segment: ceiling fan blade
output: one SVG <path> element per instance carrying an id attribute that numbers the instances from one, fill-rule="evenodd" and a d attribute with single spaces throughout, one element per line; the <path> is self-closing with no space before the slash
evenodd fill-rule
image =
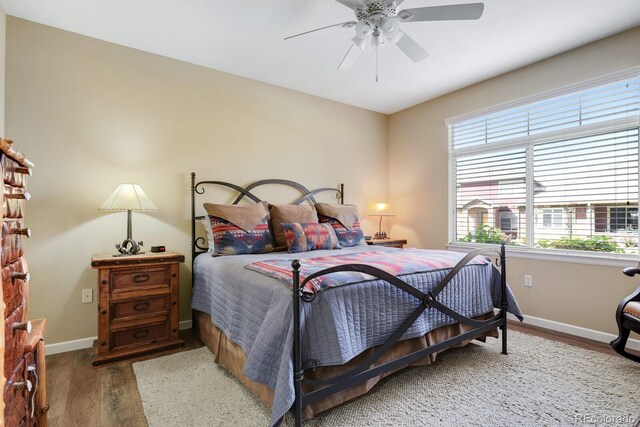
<path id="1" fill-rule="evenodd" d="M 345 28 L 349 28 L 354 26 L 358 23 L 355 21 L 348 21 L 342 23 L 334 24 L 315 29 L 311 30 L 301 33 L 290 36 L 284 38 L 284 40 L 286 40 L 304 35 L 314 32 L 334 27 L 338 27 L 340 26 Z"/>
<path id="2" fill-rule="evenodd" d="M 352 44 L 344 57 L 341 62 L 338 68 L 339 70 L 343 70 L 351 68 L 359 57 L 362 51 L 356 44 Z"/>
<path id="3" fill-rule="evenodd" d="M 405 33 L 401 31 L 402 35 L 396 43 L 397 47 L 414 62 L 417 63 L 427 58 L 428 54 L 416 41 Z"/>
<path id="4" fill-rule="evenodd" d="M 402 10 L 398 13 L 398 17 L 401 21 L 406 22 L 431 21 L 462 20 L 477 20 L 482 16 L 484 9 L 484 3 L 470 3 L 468 4 L 461 4 L 441 6 L 426 7 Z"/>
<path id="5" fill-rule="evenodd" d="M 356 10 L 361 9 L 365 9 L 368 7 L 360 0 L 335 0 L 338 2 L 346 6 L 355 11 Z"/>

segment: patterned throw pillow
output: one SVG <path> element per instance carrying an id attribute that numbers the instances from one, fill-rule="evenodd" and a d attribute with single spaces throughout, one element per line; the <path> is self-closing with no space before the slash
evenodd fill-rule
<path id="1" fill-rule="evenodd" d="M 226 220 L 215 216 L 210 216 L 214 242 L 214 255 L 258 254 L 263 253 L 272 252 L 274 248 L 271 234 L 269 230 L 268 220 L 266 216 L 260 223 L 251 230 L 246 231 Z"/>
<path id="2" fill-rule="evenodd" d="M 363 232 L 358 221 L 354 222 L 352 227 L 348 228 L 343 225 L 336 219 L 319 214 L 319 222 L 330 224 L 333 228 L 340 244 L 343 247 L 348 247 L 366 244 Z"/>
<path id="3" fill-rule="evenodd" d="M 281 226 L 289 253 L 313 251 L 314 250 L 333 249 L 337 249 L 341 248 L 334 230 L 330 224 L 308 223 L 282 223 Z"/>
<path id="4" fill-rule="evenodd" d="M 211 222 L 211 226 L 213 242 L 213 255 L 259 254 L 273 251 L 273 239 L 269 229 L 267 205 L 263 203 L 259 203 L 248 205 L 228 205 L 204 203 L 204 207 Z"/>
<path id="5" fill-rule="evenodd" d="M 318 217 L 314 206 L 306 205 L 270 205 L 269 212 L 272 225 L 273 234 L 276 246 L 276 250 L 286 250 L 287 246 L 282 229 L 281 224 L 286 223 L 318 223 Z"/>

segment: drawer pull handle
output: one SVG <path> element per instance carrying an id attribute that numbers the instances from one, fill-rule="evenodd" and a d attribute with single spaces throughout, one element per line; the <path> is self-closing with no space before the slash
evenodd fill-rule
<path id="1" fill-rule="evenodd" d="M 21 174 L 31 176 L 32 174 L 32 169 L 27 167 L 16 167 L 13 171 L 18 174 Z"/>
<path id="2" fill-rule="evenodd" d="M 135 304 L 133 308 L 136 311 L 142 311 L 147 310 L 150 306 L 151 305 L 147 302 L 140 302 L 136 304 Z"/>
<path id="3" fill-rule="evenodd" d="M 28 272 L 24 273 L 20 272 L 13 272 L 11 275 L 12 280 L 19 279 L 17 280 L 22 280 L 28 282 L 29 282 L 30 278 L 30 274 Z"/>
<path id="4" fill-rule="evenodd" d="M 146 282 L 146 281 L 150 280 L 150 278 L 149 274 L 139 274 L 133 277 L 133 282 L 138 283 Z"/>
<path id="5" fill-rule="evenodd" d="M 30 236 L 31 238 L 31 230 L 28 228 L 22 228 L 20 229 L 15 229 L 10 232 L 10 234 L 19 235 L 23 235 L 29 238 Z"/>
<path id="6" fill-rule="evenodd" d="M 21 390 L 26 390 L 30 392 L 32 388 L 32 384 L 30 380 L 26 380 L 26 381 L 12 383 L 12 386 L 14 390 L 23 391 Z"/>
<path id="7" fill-rule="evenodd" d="M 26 323 L 21 322 L 17 322 L 13 323 L 12 328 L 14 330 L 25 330 L 28 334 L 31 333 L 32 327 L 31 321 L 27 321 Z"/>
<path id="8" fill-rule="evenodd" d="M 140 330 L 133 333 L 133 337 L 136 338 L 143 338 L 149 335 L 149 330 L 147 329 L 143 330 Z"/>
<path id="9" fill-rule="evenodd" d="M 28 201 L 31 197 L 29 193 L 27 192 L 23 192 L 25 193 L 5 193 L 4 196 L 7 199 L 23 199 Z"/>

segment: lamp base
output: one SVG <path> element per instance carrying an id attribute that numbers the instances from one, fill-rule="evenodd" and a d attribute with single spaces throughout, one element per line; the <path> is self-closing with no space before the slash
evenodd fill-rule
<path id="1" fill-rule="evenodd" d="M 379 240 L 388 239 L 387 233 L 385 231 L 375 232 L 374 238 Z"/>
<path id="2" fill-rule="evenodd" d="M 127 256 L 141 254 L 145 253 L 141 251 L 141 246 L 143 246 L 143 241 L 137 242 L 130 238 L 126 238 L 122 244 L 114 244 L 119 253 L 113 255 L 114 257 L 123 256 Z"/>

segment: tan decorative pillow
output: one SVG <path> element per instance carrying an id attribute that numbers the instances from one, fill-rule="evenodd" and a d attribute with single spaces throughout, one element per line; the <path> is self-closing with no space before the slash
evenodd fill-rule
<path id="1" fill-rule="evenodd" d="M 270 205 L 270 212 L 272 228 L 277 250 L 287 250 L 287 245 L 281 225 L 283 223 L 318 223 L 318 217 L 315 209 L 313 206 L 305 205 Z"/>
<path id="2" fill-rule="evenodd" d="M 347 247 L 366 244 L 364 239 L 364 235 L 359 222 L 357 206 L 353 205 L 334 205 L 322 203 L 317 203 L 315 206 L 317 210 L 320 223 L 330 223 L 334 230 L 342 247 Z"/>
<path id="3" fill-rule="evenodd" d="M 253 205 L 222 205 L 205 203 L 204 206 L 210 221 L 213 244 L 210 248 L 213 256 L 226 255 L 251 254 L 267 253 L 273 251 L 273 239 L 269 229 L 268 218 L 268 211 L 265 204 L 261 203 Z"/>
<path id="4" fill-rule="evenodd" d="M 323 215 L 327 217 L 332 218 L 340 222 L 345 227 L 349 229 L 351 228 L 358 222 L 359 218 L 358 210 L 356 205 L 349 204 L 345 205 L 340 205 L 324 203 L 316 203 L 315 207 L 319 215 Z"/>
<path id="5" fill-rule="evenodd" d="M 263 202 L 250 205 L 236 205 L 220 204 L 204 203 L 204 207 L 208 215 L 211 216 L 221 218 L 237 226 L 245 231 L 252 231 L 268 214 L 267 204 Z"/>

